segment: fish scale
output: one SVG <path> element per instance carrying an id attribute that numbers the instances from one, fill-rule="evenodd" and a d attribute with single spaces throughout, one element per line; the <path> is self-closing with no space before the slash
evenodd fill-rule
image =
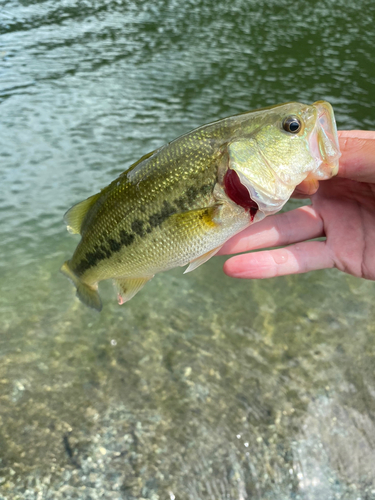
<path id="1" fill-rule="evenodd" d="M 290 196 L 296 184 L 316 170 L 321 163 L 310 152 L 310 138 L 319 124 L 318 107 L 293 103 L 226 118 L 199 128 L 144 156 L 99 193 L 73 207 L 67 213 L 65 219 L 72 232 L 81 233 L 81 239 L 71 259 L 61 269 L 76 286 L 78 296 L 88 305 L 100 310 L 101 304 L 97 291 L 97 282 L 111 278 L 115 280 L 119 291 L 119 303 L 129 300 L 157 272 L 190 263 L 188 271 L 193 270 L 213 255 L 225 241 L 254 221 L 280 209 Z M 296 115 L 303 124 L 300 135 L 287 134 L 283 128 L 284 118 Z M 325 102 L 324 112 L 331 113 Z M 229 174 L 232 180 L 226 182 Z"/>

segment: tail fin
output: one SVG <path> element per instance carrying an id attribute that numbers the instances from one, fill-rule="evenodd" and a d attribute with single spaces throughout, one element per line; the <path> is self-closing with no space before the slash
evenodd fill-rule
<path id="1" fill-rule="evenodd" d="M 102 309 L 102 305 L 100 297 L 96 289 L 88 285 L 81 281 L 79 277 L 73 272 L 69 265 L 69 261 L 66 261 L 61 268 L 61 272 L 73 283 L 77 290 L 77 297 L 86 305 L 99 311 Z"/>

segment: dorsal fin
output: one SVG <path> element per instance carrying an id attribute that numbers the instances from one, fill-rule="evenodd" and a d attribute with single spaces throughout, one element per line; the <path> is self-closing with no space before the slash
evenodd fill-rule
<path id="1" fill-rule="evenodd" d="M 83 221 L 90 208 L 93 206 L 102 193 L 100 192 L 73 206 L 65 213 L 64 218 L 64 222 L 66 223 L 68 231 L 73 234 L 80 234 Z"/>

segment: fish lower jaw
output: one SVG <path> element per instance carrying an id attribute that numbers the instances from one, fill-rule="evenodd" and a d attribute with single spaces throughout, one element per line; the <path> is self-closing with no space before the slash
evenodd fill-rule
<path id="1" fill-rule="evenodd" d="M 312 157 L 315 159 L 316 165 L 313 174 L 318 180 L 327 180 L 334 176 L 338 173 L 339 165 L 339 158 L 341 157 L 341 153 L 339 147 L 335 122 L 334 123 L 334 118 L 328 116 L 328 114 L 324 108 L 323 112 L 319 113 L 319 120 L 309 139 L 309 146 Z"/>
<path id="2" fill-rule="evenodd" d="M 246 189 L 248 189 L 249 195 L 253 202 L 257 205 L 258 211 L 262 212 L 265 216 L 273 214 L 277 212 L 282 209 L 282 208 L 289 199 L 294 189 L 294 187 L 284 185 L 282 190 L 281 188 L 278 192 L 268 192 L 264 189 L 256 188 L 254 186 L 246 184 Z"/>
<path id="3" fill-rule="evenodd" d="M 318 168 L 317 169 L 314 173 L 315 178 L 319 180 L 327 180 L 336 175 L 337 175 L 339 168 L 339 158 L 338 158 L 333 161 L 327 162 L 322 161 Z"/>

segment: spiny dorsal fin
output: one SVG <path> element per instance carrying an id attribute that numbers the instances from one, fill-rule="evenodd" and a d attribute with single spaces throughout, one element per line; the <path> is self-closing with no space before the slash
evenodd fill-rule
<path id="1" fill-rule="evenodd" d="M 101 194 L 100 192 L 73 206 L 65 213 L 64 218 L 64 222 L 66 223 L 68 231 L 73 234 L 80 234 L 83 221 L 87 213 L 97 200 Z"/>

